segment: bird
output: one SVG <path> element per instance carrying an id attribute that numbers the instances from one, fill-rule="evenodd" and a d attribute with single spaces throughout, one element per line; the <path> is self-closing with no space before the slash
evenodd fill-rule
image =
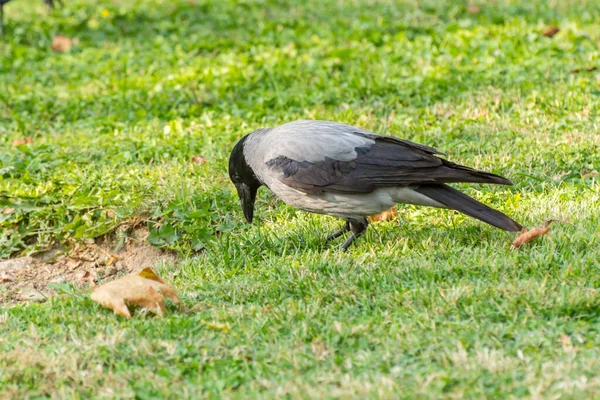
<path id="1" fill-rule="evenodd" d="M 12 0 L 0 0 L 0 36 L 1 38 L 4 34 L 3 11 L 3 6 Z M 43 2 L 51 9 L 55 8 L 54 7 L 54 0 L 43 0 Z M 56 1 L 62 5 L 64 4 L 62 0 L 60 0 Z"/>
<path id="2" fill-rule="evenodd" d="M 391 136 L 380 135 L 360 128 L 336 122 L 313 120 L 297 120 L 272 128 L 260 128 L 242 137 L 232 149 L 229 160 L 229 176 L 236 189 L 244 216 L 248 223 L 252 223 L 257 190 L 264 185 L 287 204 L 305 211 L 337 217 L 345 221 L 344 227 L 327 236 L 327 242 L 350 232 L 350 235 L 341 247 L 345 252 L 366 231 L 369 223 L 368 217 L 389 209 L 399 203 L 450 209 L 455 210 L 506 231 L 519 232 L 523 226 L 499 211 L 489 207 L 447 184 L 450 183 L 483 183 L 512 185 L 511 181 L 501 176 L 456 164 L 441 157 L 446 155 L 431 147 Z"/>

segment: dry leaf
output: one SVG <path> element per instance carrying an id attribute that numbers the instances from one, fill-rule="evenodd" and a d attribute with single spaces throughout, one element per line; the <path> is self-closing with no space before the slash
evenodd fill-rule
<path id="1" fill-rule="evenodd" d="M 83 282 L 87 281 L 90 287 L 92 288 L 96 288 L 97 286 L 95 282 L 96 274 L 95 272 L 91 273 L 89 272 L 91 271 L 83 271 L 80 275 L 78 279 Z"/>
<path id="2" fill-rule="evenodd" d="M 6 215 L 13 213 L 15 210 L 14 208 L 9 207 L 7 208 L 6 208 L 1 212 Z"/>
<path id="3" fill-rule="evenodd" d="M 550 227 L 537 228 L 539 227 L 534 227 L 528 231 L 525 227 L 523 227 L 519 236 L 512 242 L 511 246 L 511 250 L 513 250 L 540 237 L 550 231 Z"/>
<path id="4" fill-rule="evenodd" d="M 549 223 L 556 222 L 569 223 L 568 221 L 552 219 L 548 219 L 541 224 L 541 227 L 533 227 L 528 231 L 524 226 L 521 231 L 518 237 L 512 242 L 510 250 L 513 250 L 540 237 L 544 235 L 550 231 Z"/>
<path id="5" fill-rule="evenodd" d="M 572 345 L 572 342 L 569 336 L 565 335 L 562 335 L 559 340 L 563 345 Z"/>
<path id="6" fill-rule="evenodd" d="M 582 170 L 581 173 L 583 178 L 585 179 L 587 178 L 591 178 L 599 176 L 599 172 L 596 170 L 591 171 L 587 170 Z"/>
<path id="7" fill-rule="evenodd" d="M 467 11 L 472 14 L 478 14 L 480 11 L 480 7 L 477 5 L 473 4 L 469 4 L 467 7 Z"/>
<path id="8" fill-rule="evenodd" d="M 0 273 L 0 283 L 11 282 L 15 281 L 16 279 L 13 275 L 7 272 L 4 272 Z"/>
<path id="9" fill-rule="evenodd" d="M 69 51 L 72 46 L 73 42 L 73 40 L 72 39 L 66 36 L 62 35 L 56 35 L 52 41 L 51 46 L 50 46 L 52 50 L 59 53 L 63 53 Z"/>
<path id="10" fill-rule="evenodd" d="M 553 26 L 545 29 L 542 33 L 543 36 L 551 38 L 555 36 L 560 30 L 558 27 L 554 26 Z"/>
<path id="11" fill-rule="evenodd" d="M 115 264 L 119 259 L 119 256 L 115 255 L 116 254 L 112 254 L 104 260 L 104 265 L 107 266 L 111 266 Z"/>
<path id="12" fill-rule="evenodd" d="M 371 222 L 380 222 L 389 220 L 394 218 L 398 213 L 398 212 L 395 206 L 379 214 L 372 216 L 368 217 Z"/>
<path id="13" fill-rule="evenodd" d="M 564 351 L 573 351 L 574 349 L 574 347 L 571 340 L 569 336 L 565 335 L 562 335 L 559 340 L 560 343 Z"/>
<path id="14" fill-rule="evenodd" d="M 127 306 L 126 302 L 130 303 L 149 310 L 157 314 L 162 315 L 166 314 L 166 309 L 164 303 L 164 297 L 167 297 L 176 303 L 180 304 L 180 300 L 173 288 L 166 284 L 151 268 L 147 267 L 137 273 L 133 273 L 117 280 L 103 285 L 95 289 L 90 296 L 92 300 L 107 308 L 112 309 L 114 313 L 130 319 L 131 315 Z"/>
<path id="15" fill-rule="evenodd" d="M 598 69 L 598 67 L 594 66 L 590 67 L 581 69 L 575 69 L 570 71 L 570 74 L 574 74 L 582 72 L 590 72 L 594 71 Z"/>
<path id="16" fill-rule="evenodd" d="M 197 164 L 202 164 L 206 162 L 207 160 L 205 157 L 201 156 L 193 156 L 191 159 L 192 163 Z"/>
<path id="17" fill-rule="evenodd" d="M 24 138 L 18 138 L 13 141 L 13 146 L 16 147 L 21 145 L 25 145 L 32 144 L 33 142 L 33 138 L 31 137 L 26 137 Z"/>

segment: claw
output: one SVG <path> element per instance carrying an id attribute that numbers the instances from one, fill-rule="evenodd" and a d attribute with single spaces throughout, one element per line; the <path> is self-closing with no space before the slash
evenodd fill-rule
<path id="1" fill-rule="evenodd" d="M 327 236 L 326 241 L 327 242 L 328 242 L 341 236 L 350 230 L 349 222 L 346 222 L 345 226 L 342 228 L 338 230 Z"/>
<path id="2" fill-rule="evenodd" d="M 345 227 L 339 230 L 328 236 L 327 241 L 340 236 L 347 231 L 351 231 L 351 236 L 342 244 L 341 249 L 345 251 L 354 243 L 357 238 L 361 236 L 365 233 L 368 226 L 368 220 L 365 218 L 357 220 L 351 220 L 347 221 Z"/>
<path id="3" fill-rule="evenodd" d="M 356 235 L 352 234 L 342 245 L 341 247 L 342 251 L 347 251 L 348 249 L 354 242 L 357 237 Z"/>

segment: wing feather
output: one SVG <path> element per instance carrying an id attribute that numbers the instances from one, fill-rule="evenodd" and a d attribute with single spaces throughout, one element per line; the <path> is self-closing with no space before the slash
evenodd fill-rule
<path id="1" fill-rule="evenodd" d="M 392 137 L 378 135 L 345 125 L 319 121 L 298 121 L 274 129 L 269 151 L 265 161 L 268 169 L 282 173 L 279 180 L 289 186 L 306 193 L 338 192 L 353 193 L 368 193 L 379 187 L 387 187 L 424 184 L 460 182 L 512 184 L 509 180 L 493 174 L 452 163 L 438 156 L 444 154 L 431 147 Z"/>

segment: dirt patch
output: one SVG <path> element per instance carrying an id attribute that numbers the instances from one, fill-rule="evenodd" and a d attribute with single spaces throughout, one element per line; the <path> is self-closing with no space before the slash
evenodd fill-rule
<path id="1" fill-rule="evenodd" d="M 148 232 L 144 230 L 136 230 L 122 245 L 113 238 L 104 238 L 93 243 L 79 244 L 68 250 L 58 247 L 46 252 L 34 256 L 0 261 L 0 303 L 5 305 L 19 302 L 34 301 L 45 301 L 62 290 L 75 290 L 93 287 L 99 283 L 111 280 L 121 274 L 177 259 L 173 254 L 162 251 L 147 244 L 146 239 Z"/>

